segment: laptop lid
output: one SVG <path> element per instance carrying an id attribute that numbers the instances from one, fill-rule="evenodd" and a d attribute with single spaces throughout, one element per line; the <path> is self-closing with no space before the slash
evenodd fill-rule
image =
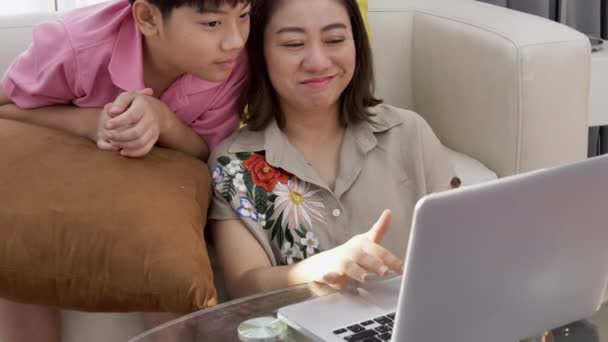
<path id="1" fill-rule="evenodd" d="M 493 182 L 428 196 L 419 201 L 415 211 L 406 260 L 405 275 L 400 294 L 393 341 L 460 341 L 464 342 L 483 341 L 511 342 L 540 334 L 544 331 L 589 316 L 599 308 L 606 277 L 608 262 L 608 156 L 602 156 L 569 165 L 501 179 Z"/>

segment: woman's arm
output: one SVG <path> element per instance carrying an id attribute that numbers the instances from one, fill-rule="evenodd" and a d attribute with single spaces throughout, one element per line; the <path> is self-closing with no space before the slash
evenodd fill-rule
<path id="1" fill-rule="evenodd" d="M 226 290 L 230 298 L 238 298 L 260 292 L 286 287 L 291 285 L 288 278 L 289 270 L 294 266 L 285 266 L 273 267 L 269 259 L 261 245 L 239 220 L 211 221 L 211 231 L 217 257 L 217 261 L 224 278 Z M 299 283 L 294 278 L 292 284 Z M 303 278 L 300 283 L 307 281 Z"/>
<path id="2" fill-rule="evenodd" d="M 363 282 L 367 281 L 370 277 L 369 273 L 372 272 L 385 277 L 390 270 L 401 273 L 403 265 L 401 260 L 378 244 L 389 228 L 391 216 L 387 210 L 368 233 L 355 236 L 345 244 L 328 251 L 315 255 L 298 263 L 287 266 L 273 266 L 261 245 L 239 220 L 212 221 L 211 226 L 212 236 L 215 244 L 218 264 L 223 275 L 226 289 L 230 298 L 237 298 L 260 292 L 272 290 L 314 281 L 322 281 L 337 287 L 344 287 L 350 278 Z"/>
<path id="3" fill-rule="evenodd" d="M 227 220 L 225 221 L 214 221 L 211 226 L 218 264 L 223 275 L 227 293 L 231 299 L 299 284 L 306 283 L 322 279 L 324 273 L 323 270 L 328 267 L 319 263 L 323 253 L 304 260 L 299 263 L 286 266 L 273 266 L 261 245 L 239 220 Z"/>

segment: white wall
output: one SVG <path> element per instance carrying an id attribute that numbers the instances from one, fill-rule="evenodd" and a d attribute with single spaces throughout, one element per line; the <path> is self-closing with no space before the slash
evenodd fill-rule
<path id="1" fill-rule="evenodd" d="M 16 1 L 2 0 L 0 2 L 0 14 L 26 13 L 29 12 L 42 12 L 60 10 L 58 11 L 63 11 L 100 2 L 106 1 L 108 0 L 20 0 Z"/>
<path id="2" fill-rule="evenodd" d="M 29 0 L 9 1 L 5 0 L 0 2 L 0 14 L 23 13 L 27 12 L 40 11 L 55 11 L 55 0 Z"/>

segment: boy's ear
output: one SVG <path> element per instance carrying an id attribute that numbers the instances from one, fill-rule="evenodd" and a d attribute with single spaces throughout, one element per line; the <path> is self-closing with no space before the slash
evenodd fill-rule
<path id="1" fill-rule="evenodd" d="M 144 36 L 149 36 L 157 34 L 161 27 L 162 23 L 162 15 L 158 7 L 152 4 L 146 0 L 135 0 L 132 6 L 132 13 L 135 21 L 139 29 Z"/>

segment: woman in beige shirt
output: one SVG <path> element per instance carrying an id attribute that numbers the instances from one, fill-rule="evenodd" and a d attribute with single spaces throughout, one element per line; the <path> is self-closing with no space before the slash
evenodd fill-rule
<path id="1" fill-rule="evenodd" d="M 372 273 L 383 277 L 392 272 L 401 272 L 415 202 L 424 195 L 449 188 L 455 173 L 438 140 L 426 122 L 415 113 L 382 104 L 373 95 L 372 56 L 364 25 L 355 0 L 257 0 L 252 7 L 252 25 L 248 48 L 251 76 L 241 104 L 248 114 L 242 117 L 247 126 L 224 141 L 213 153 L 209 161 L 214 181 L 214 196 L 209 215 L 218 261 L 229 296 L 233 298 L 310 281 L 321 281 L 336 287 L 344 287 L 350 279 L 366 282 Z"/>

